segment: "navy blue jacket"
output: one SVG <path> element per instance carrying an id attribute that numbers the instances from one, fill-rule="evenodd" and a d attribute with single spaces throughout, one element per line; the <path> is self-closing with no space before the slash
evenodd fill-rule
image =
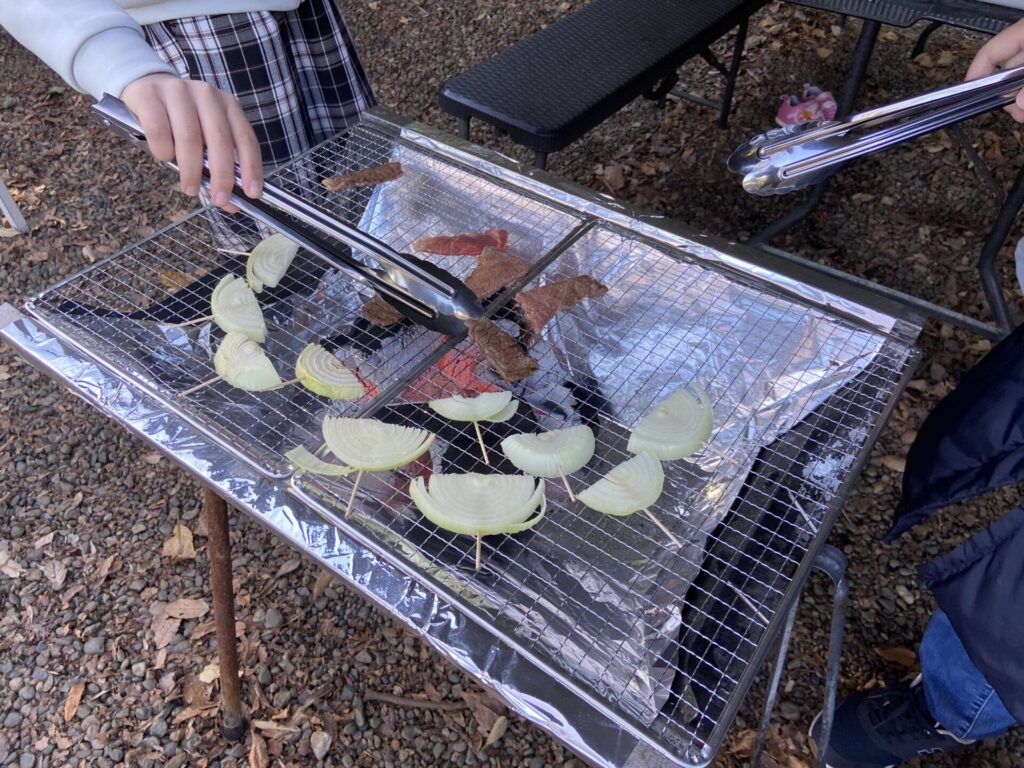
<path id="1" fill-rule="evenodd" d="M 908 454 L 901 504 L 888 537 L 890 541 L 943 507 L 1002 486 L 1024 480 L 1024 325 L 995 347 L 928 416 Z M 951 621 L 972 660 L 994 688 L 1017 722 L 1024 723 L 1024 504 L 953 551 L 919 569 L 922 577 Z"/>

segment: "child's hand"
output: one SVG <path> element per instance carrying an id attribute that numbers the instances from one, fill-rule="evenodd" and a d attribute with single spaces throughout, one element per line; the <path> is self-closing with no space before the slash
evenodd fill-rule
<path id="1" fill-rule="evenodd" d="M 994 73 L 998 70 L 1024 65 L 1024 19 L 1008 27 L 990 40 L 980 50 L 974 59 L 965 77 L 969 80 Z M 1024 122 L 1024 89 L 1017 94 L 1016 102 L 1006 107 L 1006 111 L 1018 122 Z"/>
<path id="2" fill-rule="evenodd" d="M 263 179 L 260 148 L 255 134 L 236 98 L 232 95 L 200 81 L 182 79 L 169 74 L 153 74 L 136 79 L 123 90 L 122 99 L 141 124 L 152 154 L 160 161 L 176 161 L 180 171 L 181 191 L 192 196 L 198 195 L 202 173 L 203 149 L 206 147 L 211 179 L 210 195 L 215 205 L 232 210 L 229 201 L 234 183 L 234 162 L 237 153 L 243 187 L 248 197 L 255 198 L 261 194 Z"/>

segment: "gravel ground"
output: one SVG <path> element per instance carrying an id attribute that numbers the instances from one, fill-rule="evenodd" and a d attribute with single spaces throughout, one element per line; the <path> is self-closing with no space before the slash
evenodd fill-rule
<path id="1" fill-rule="evenodd" d="M 484 738 L 504 711 L 455 669 L 389 620 L 243 517 L 235 517 L 232 532 L 245 697 L 260 736 L 228 749 L 217 732 L 206 553 L 196 485 L 169 462 L 26 366 L 6 347 L 0 349 L 0 587 L 0 766 L 305 765 L 421 765 L 570 766 L 581 762 L 537 729 L 509 713 L 505 734 L 485 748 Z M 723 164 L 731 148 L 772 121 L 778 95 L 811 80 L 837 90 L 858 29 L 838 26 L 835 17 L 774 4 L 756 17 L 731 128 L 718 132 L 708 111 L 678 102 L 660 111 L 647 102 L 633 104 L 551 161 L 554 172 L 730 238 L 754 232 L 794 202 L 746 198 Z M 6 239 L 0 299 L 15 302 L 179 216 L 191 203 L 171 190 L 172 179 L 138 151 L 126 150 L 88 120 L 87 101 L 63 86 L 6 36 L 0 34 L 0 81 L 19 86 L 0 92 L 0 170 L 34 229 L 30 237 Z M 807 256 L 983 317 L 987 316 L 973 264 L 995 207 L 948 136 L 940 134 L 852 167 L 833 186 L 818 212 L 778 245 Z M 831 539 L 850 556 L 851 604 L 841 687 L 852 690 L 913 671 L 915 646 L 934 604 L 914 576 L 914 566 L 947 549 L 1021 499 L 1015 487 L 947 511 L 892 546 L 880 542 L 897 499 L 902 457 L 926 413 L 990 345 L 946 325 L 932 323 L 920 340 L 925 357 Z M 382 105 L 434 124 L 455 126 L 433 103 L 440 82 L 581 4 L 425 0 L 365 0 L 347 4 L 350 23 Z M 779 765 L 797 768 L 810 762 L 805 731 L 816 710 L 824 668 L 830 603 L 826 580 L 815 576 L 802 607 L 768 752 Z M 861 103 L 880 103 L 961 77 L 979 40 L 952 30 L 938 32 L 923 59 L 908 61 L 912 33 L 884 31 Z M 1007 118 L 989 115 L 969 126 L 979 149 L 1008 183 L 1020 152 L 1020 133 Z M 928 760 L 928 766 L 1012 766 L 1024 763 L 1024 738 L 1018 732 L 964 754 Z M 763 681 L 751 695 L 715 765 L 738 766 L 749 751 Z M 179 523 L 194 536 L 195 558 L 173 560 L 162 550 Z M 374 700 L 375 692 L 449 702 L 444 710 L 391 705 Z M 685 67 L 683 82 L 711 94 L 716 82 L 699 63 Z M 517 157 L 527 155 L 484 128 L 474 138 Z"/>

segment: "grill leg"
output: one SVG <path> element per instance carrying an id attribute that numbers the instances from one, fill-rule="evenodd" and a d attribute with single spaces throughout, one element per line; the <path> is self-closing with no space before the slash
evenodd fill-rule
<path id="1" fill-rule="evenodd" d="M 535 151 L 534 166 L 541 170 L 547 170 L 548 152 Z"/>
<path id="2" fill-rule="evenodd" d="M 204 509 L 208 530 L 208 547 L 210 562 L 217 646 L 219 663 L 223 721 L 222 728 L 225 738 L 234 741 L 243 737 L 245 729 L 241 706 L 236 639 L 227 505 L 223 499 L 207 487 L 204 491 Z"/>
<path id="3" fill-rule="evenodd" d="M 864 20 L 838 106 L 837 117 L 842 118 L 849 116 L 854 109 L 877 39 L 881 26 L 880 21 Z M 813 212 L 821 201 L 829 180 L 826 179 L 813 187 L 804 202 L 746 241 L 752 245 L 765 244 L 787 232 Z"/>
<path id="4" fill-rule="evenodd" d="M 826 544 L 814 560 L 813 567 L 827 574 L 834 582 L 832 621 L 826 674 L 824 707 L 822 715 L 817 768 L 826 768 L 825 758 L 833 724 L 839 676 L 839 670 L 845 626 L 848 595 L 848 583 L 845 577 L 846 559 L 842 552 L 833 546 Z M 751 768 L 758 768 L 785 664 L 800 599 L 795 602 L 788 615 L 779 640 L 779 647 L 751 762 Z"/>
<path id="5" fill-rule="evenodd" d="M 932 35 L 936 31 L 944 25 L 940 22 L 936 21 L 931 21 L 926 27 L 919 36 L 911 52 L 911 59 L 915 58 L 923 52 L 929 39 Z"/>
<path id="6" fill-rule="evenodd" d="M 458 127 L 458 134 L 461 139 L 468 140 L 470 139 L 470 118 L 457 117 Z"/>
<path id="7" fill-rule="evenodd" d="M 723 94 L 718 123 L 720 129 L 725 129 L 728 124 L 728 120 L 731 109 L 737 79 L 742 61 L 747 35 L 749 18 L 744 18 L 737 28 L 735 43 L 729 69 L 726 75 L 726 82 Z"/>
<path id="8" fill-rule="evenodd" d="M 992 313 L 997 324 L 1004 334 L 1009 334 L 1013 329 L 1013 323 L 1003 291 L 997 267 L 998 252 L 1006 240 L 1024 203 L 1024 168 L 1018 174 L 1000 210 L 996 220 L 983 246 L 979 259 L 978 265 L 981 281 Z"/>

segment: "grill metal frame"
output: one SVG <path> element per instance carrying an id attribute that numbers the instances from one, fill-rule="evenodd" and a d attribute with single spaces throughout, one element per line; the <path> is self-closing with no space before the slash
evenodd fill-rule
<path id="1" fill-rule="evenodd" d="M 712 665 L 725 681 L 723 692 L 709 687 L 708 691 L 715 700 L 715 717 L 707 718 L 694 728 L 678 722 L 676 716 L 689 704 L 680 697 L 669 715 L 659 714 L 651 724 L 631 719 L 585 682 L 553 663 L 551 656 L 510 629 L 500 629 L 500 614 L 487 613 L 466 599 L 465 590 L 422 568 L 354 520 L 350 523 L 340 519 L 336 505 L 326 502 L 314 484 L 241 448 L 200 413 L 192 412 L 141 373 L 124 365 L 101 346 L 84 341 L 81 327 L 64 322 L 51 301 L 89 274 L 115 268 L 147 252 L 139 249 L 160 247 L 161 239 L 180 237 L 182 231 L 193 225 L 197 212 L 182 222 L 170 226 L 138 245 L 132 246 L 51 287 L 32 300 L 27 309 L 42 324 L 118 375 L 131 381 L 227 451 L 274 480 L 285 481 L 291 493 L 326 516 L 351 537 L 417 581 L 429 580 L 432 588 L 485 628 L 500 633 L 502 640 L 531 661 L 557 677 L 559 682 L 607 717 L 649 744 L 664 756 L 680 764 L 701 765 L 709 762 L 732 720 L 791 603 L 802 586 L 816 551 L 820 548 L 888 416 L 911 373 L 916 354 L 911 345 L 912 326 L 898 323 L 887 329 L 871 329 L 881 341 L 883 361 L 872 359 L 861 373 L 861 381 L 847 397 L 846 404 L 863 412 L 857 422 L 871 425 L 847 451 L 843 482 L 833 488 L 814 488 L 824 496 L 796 495 L 788 488 L 788 500 L 775 498 L 785 484 L 776 482 L 771 493 L 746 479 L 742 483 L 748 494 L 763 493 L 770 499 L 762 513 L 774 516 L 778 541 L 784 541 L 787 531 L 801 527 L 792 521 L 802 519 L 804 538 L 791 544 L 797 556 L 775 551 L 787 563 L 779 585 L 765 584 L 763 579 L 748 574 L 767 594 L 733 584 L 728 576 L 719 578 L 714 587 L 730 586 L 732 597 L 711 589 L 686 599 L 683 610 L 694 609 L 699 616 L 688 630 L 700 637 L 705 620 L 718 625 L 716 631 L 728 630 L 727 623 L 742 617 L 748 631 L 736 641 L 748 650 L 745 654 L 733 653 L 729 664 Z M 454 163 L 475 172 L 481 179 L 508 192 L 527 197 L 577 219 L 577 223 L 533 261 L 531 272 L 519 282 L 532 283 L 557 266 L 559 260 L 595 228 L 616 232 L 628 215 L 609 209 L 603 217 L 598 207 L 575 209 L 554 198 L 546 199 L 537 192 L 548 179 L 540 173 L 520 184 L 506 172 L 489 176 L 464 161 L 471 156 L 466 147 L 453 146 L 450 154 L 438 151 L 436 142 L 428 147 L 410 142 L 396 133 L 394 143 L 444 163 Z M 839 408 L 839 415 L 815 415 L 820 419 L 837 419 L 831 432 L 821 425 L 805 424 L 788 432 L 772 446 L 763 446 L 756 460 L 763 468 L 753 479 L 768 482 L 777 471 L 786 476 L 801 455 L 811 453 L 809 446 L 821 441 L 821 431 L 834 438 L 850 413 Z M 741 498 L 727 519 L 708 535 L 708 547 L 697 564 L 705 573 L 707 564 L 736 572 L 738 565 L 715 554 L 715 547 L 725 548 L 745 562 L 757 560 L 743 548 L 760 544 L 753 534 L 743 534 L 740 529 L 766 530 L 763 520 L 746 518 L 744 502 Z M 429 354 L 407 367 L 358 410 L 360 416 L 373 415 L 391 404 L 407 385 L 460 342 L 438 340 Z M 726 264 L 705 265 L 716 274 L 748 284 L 749 290 L 777 294 L 780 301 L 791 302 L 796 298 Z M 674 242 L 670 232 L 651 238 L 649 229 L 638 225 L 625 232 L 631 240 L 667 254 L 665 246 Z M 665 538 L 638 514 L 621 524 L 646 528 L 650 544 L 657 545 Z M 291 175 L 295 185 L 294 167 L 318 157 L 332 146 L 328 141 L 278 175 L 278 181 Z M 512 297 L 518 286 L 512 286 L 487 306 L 488 314 L 497 313 Z M 873 377 L 879 394 L 859 403 L 856 389 Z M 333 206 L 332 215 L 349 216 L 370 201 L 359 202 L 345 211 Z M 371 122 L 374 131 L 398 130 L 386 119 Z M 683 668 L 695 660 L 676 661 L 675 665 L 693 681 L 698 674 Z M 692 608 L 696 598 L 714 603 L 715 610 Z M 833 395 L 826 404 L 833 409 L 844 400 L 842 395 Z M 577 521 L 597 514 L 577 513 Z M 402 247 L 401 237 L 392 239 L 393 246 Z M 201 267 L 203 262 L 191 261 L 189 268 Z M 680 654 L 689 646 L 677 641 Z M 693 255 L 676 258 L 700 262 Z M 687 592 L 701 591 L 701 586 L 694 584 Z M 697 664 L 708 664 L 708 658 L 696 658 Z M 723 619 L 714 618 L 716 611 L 725 615 Z M 703 638 L 715 645 L 715 636 Z M 728 462 L 722 462 L 723 471 L 728 472 Z M 388 241 L 387 232 L 377 234 Z M 739 545 L 730 541 L 739 535 Z M 648 398 L 654 403 L 657 391 Z M 893 308 L 883 305 L 882 312 Z M 719 651 L 727 646 L 719 642 Z"/>

